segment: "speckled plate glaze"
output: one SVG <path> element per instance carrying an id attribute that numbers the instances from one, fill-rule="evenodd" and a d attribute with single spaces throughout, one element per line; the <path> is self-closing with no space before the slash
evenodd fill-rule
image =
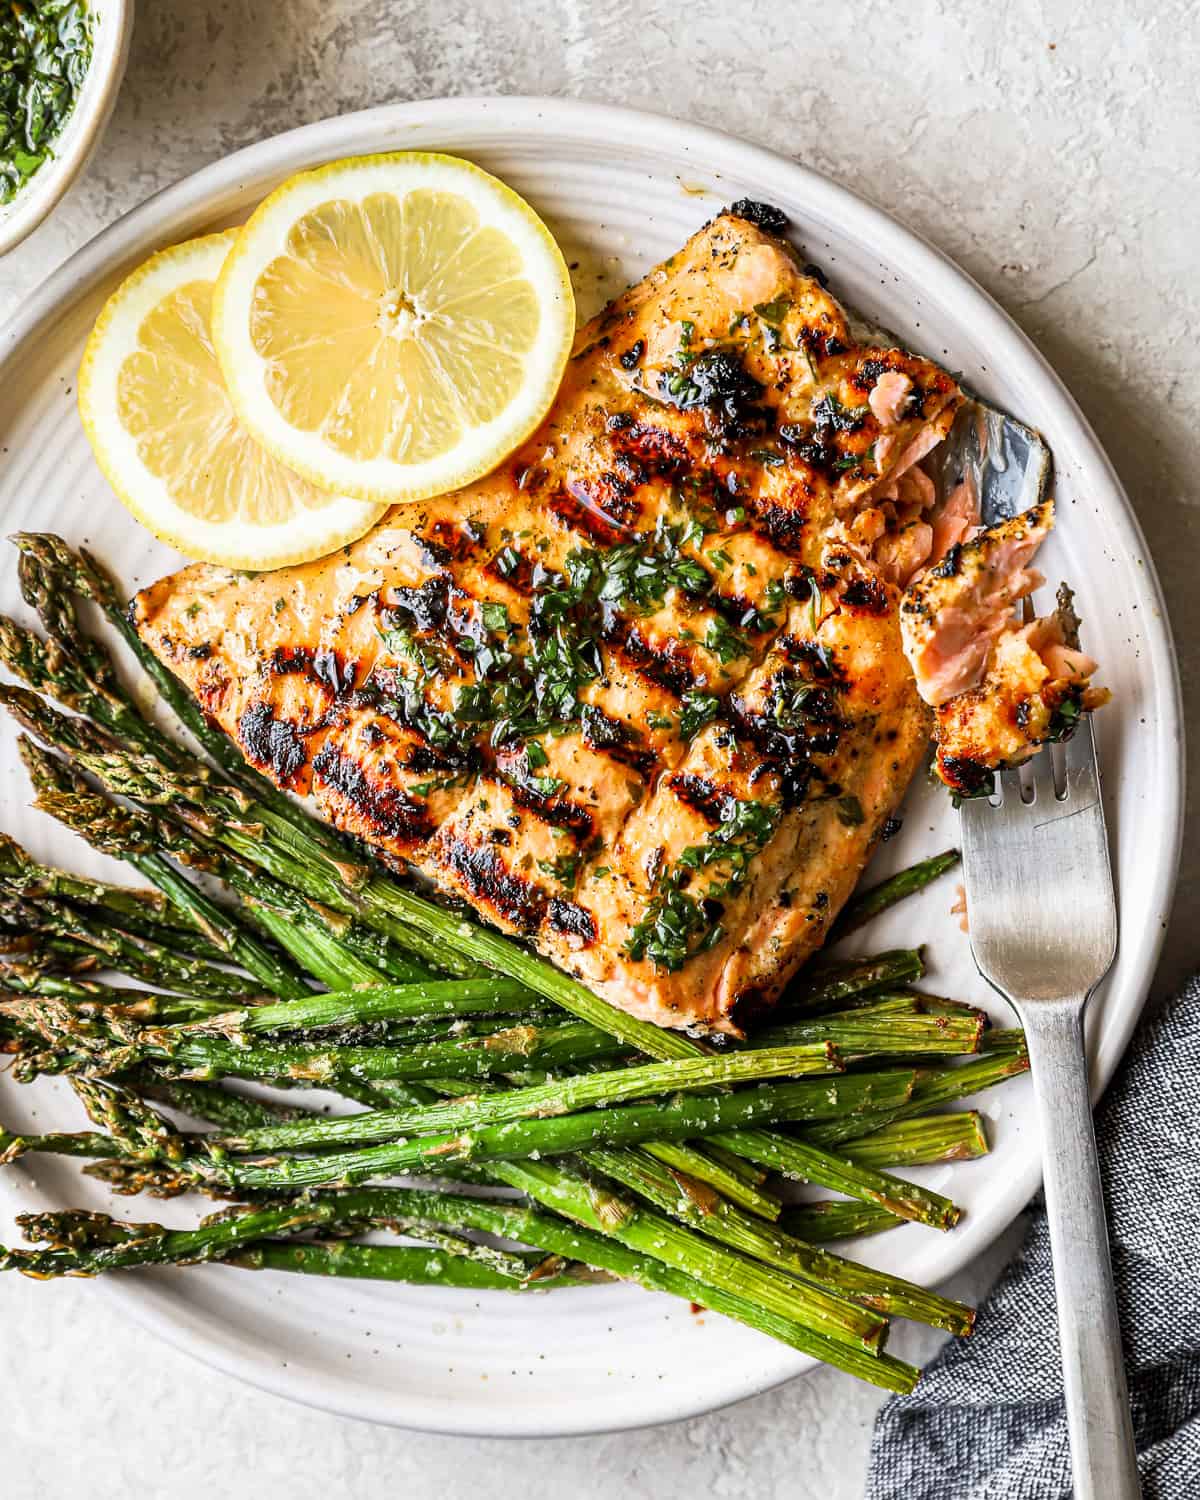
<path id="1" fill-rule="evenodd" d="M 1098 719 L 1122 915 L 1122 952 L 1091 1020 L 1096 1078 L 1107 1081 L 1130 1035 L 1153 973 L 1175 876 L 1181 827 L 1180 716 L 1176 667 L 1157 582 L 1131 509 L 1102 450 L 1062 385 L 1022 334 L 963 272 L 876 208 L 794 162 L 720 134 L 645 114 L 564 101 L 460 99 L 387 107 L 313 125 L 243 151 L 159 194 L 94 240 L 51 277 L 0 335 L 0 511 L 6 528 L 54 529 L 97 550 L 130 586 L 144 584 L 178 562 L 125 515 L 96 470 L 75 413 L 74 383 L 82 342 L 107 290 L 149 252 L 202 231 L 236 223 L 285 175 L 339 156 L 412 146 L 464 154 L 511 183 L 544 215 L 568 252 L 585 316 L 675 248 L 721 205 L 744 195 L 777 203 L 793 217 L 794 237 L 846 302 L 957 372 L 983 397 L 1042 430 L 1056 455 L 1060 529 L 1045 550 L 1047 571 L 1076 585 L 1086 636 L 1117 699 Z M 735 1324 L 630 1286 L 603 1286 L 541 1295 L 469 1294 L 213 1269 L 130 1273 L 97 1286 L 133 1317 L 201 1359 L 279 1394 L 363 1419 L 459 1434 L 552 1436 L 627 1428 L 687 1417 L 754 1394 L 809 1369 L 812 1362 Z M 1008 1223 L 1039 1184 L 1039 1154 L 1027 1089 L 1020 1083 L 983 1097 L 995 1148 L 984 1161 L 920 1174 L 966 1207 L 963 1224 L 948 1236 L 910 1225 L 861 1246 L 862 1258 L 936 1284 L 970 1262 Z M 946 881 L 869 930 L 869 947 L 925 941 L 932 963 L 929 987 L 1002 1010 L 975 972 L 952 906 L 953 882 Z M 7 723 L 0 730 L 3 825 L 47 859 L 100 872 L 105 864 L 27 805 L 28 791 Z M 105 1202 L 71 1166 L 39 1157 L 0 1175 L 4 1220 L 17 1209 Z M 956 841 L 955 817 L 945 796 L 919 779 L 907 801 L 903 832 L 877 858 L 875 875 Z M 0 1116 L 13 1128 L 79 1121 L 69 1097 L 47 1082 L 24 1090 L 0 1079 Z M 0 572 L 0 609 L 21 613 L 11 556 Z M 133 1211 L 186 1223 L 196 1205 L 152 1205 Z"/>

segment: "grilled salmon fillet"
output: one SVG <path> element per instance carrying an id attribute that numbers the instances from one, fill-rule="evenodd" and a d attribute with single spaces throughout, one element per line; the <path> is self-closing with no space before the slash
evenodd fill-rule
<path id="1" fill-rule="evenodd" d="M 500 470 L 454 494 L 393 510 L 371 534 L 331 558 L 253 578 L 209 566 L 190 566 L 138 594 L 130 610 L 140 634 L 256 766 L 282 787 L 314 797 L 322 816 L 535 947 L 617 1005 L 658 1024 L 737 1033 L 821 943 L 926 750 L 932 725 L 901 649 L 900 586 L 931 551 L 919 514 L 928 501 L 918 460 L 947 432 L 962 395 L 938 366 L 897 348 L 856 345 L 841 308 L 783 238 L 779 211 L 745 201 L 718 217 L 581 331 L 556 404 L 543 426 Z"/>

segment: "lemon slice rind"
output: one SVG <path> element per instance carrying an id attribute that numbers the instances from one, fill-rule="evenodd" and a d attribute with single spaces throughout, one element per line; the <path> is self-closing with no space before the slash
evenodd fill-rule
<path id="1" fill-rule="evenodd" d="M 213 311 L 214 340 L 231 397 L 246 428 L 279 460 L 325 489 L 387 503 L 419 500 L 456 489 L 489 472 L 536 429 L 554 401 L 574 335 L 574 302 L 567 265 L 547 227 L 513 190 L 470 162 L 434 153 L 400 152 L 343 160 L 292 177 L 263 201 L 242 230 L 218 278 Z M 401 199 L 421 189 L 460 196 L 476 211 L 480 226 L 503 233 L 521 258 L 523 279 L 532 285 L 541 317 L 537 337 L 526 355 L 519 390 L 494 418 L 463 426 L 462 436 L 448 451 L 410 463 L 387 457 L 361 457 L 340 452 L 318 431 L 294 426 L 279 409 L 268 390 L 269 364 L 256 348 L 250 332 L 256 289 L 265 270 L 289 253 L 289 236 L 299 221 L 336 201 L 358 205 L 380 193 Z M 469 360 L 472 341 L 462 343 Z M 438 397 L 447 395 L 443 381 Z"/>
<path id="2" fill-rule="evenodd" d="M 135 435 L 125 426 L 120 407 L 121 368 L 143 348 L 141 338 L 144 322 L 176 291 L 195 282 L 214 282 L 238 234 L 235 230 L 201 237 L 161 251 L 132 273 L 108 299 L 87 342 L 79 374 L 78 397 L 81 419 L 99 467 L 123 504 L 153 535 L 193 559 L 258 571 L 310 560 L 359 538 L 385 514 L 387 506 L 331 493 L 325 505 L 306 483 L 309 503 L 267 526 L 240 517 L 209 520 L 178 503 L 167 479 L 147 466 Z M 170 421 L 155 439 L 169 441 Z M 280 476 L 285 485 L 295 482 L 288 476 Z"/>

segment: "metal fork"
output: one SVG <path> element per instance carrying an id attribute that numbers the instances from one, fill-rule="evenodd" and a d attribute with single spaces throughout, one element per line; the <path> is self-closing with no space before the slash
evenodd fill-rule
<path id="1" fill-rule="evenodd" d="M 1093 1128 L 1082 1022 L 1087 1001 L 1114 961 L 1117 942 L 1117 917 L 1092 726 L 1087 716 L 1064 748 L 1065 776 L 1056 789 L 1051 753 L 1043 750 L 1028 766 L 1024 796 L 1020 771 L 1001 772 L 993 798 L 965 801 L 960 814 L 971 946 L 979 971 L 1015 1008 L 1026 1033 L 1043 1140 L 1044 1186 L 1054 1265 L 1066 1411 L 1071 1442 L 1075 1500 L 1124 1500 L 1141 1495 L 1126 1385 L 1104 1207 Z"/>

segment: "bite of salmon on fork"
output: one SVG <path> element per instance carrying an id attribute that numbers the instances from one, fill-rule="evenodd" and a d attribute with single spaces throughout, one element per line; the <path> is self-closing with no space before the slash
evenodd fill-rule
<path id="1" fill-rule="evenodd" d="M 949 433 L 965 397 L 938 365 L 894 346 L 854 342 L 845 312 L 787 242 L 780 211 L 744 200 L 719 216 L 581 330 L 556 404 L 536 434 L 494 473 L 448 496 L 395 508 L 372 533 L 328 559 L 251 578 L 207 565 L 187 568 L 142 591 L 131 606 L 137 630 L 258 768 L 287 790 L 312 795 L 322 815 L 508 932 L 518 934 L 615 1004 L 658 1024 L 738 1033 L 821 944 L 927 750 L 934 719 L 904 654 L 900 601 L 913 580 L 934 575 L 980 528 L 969 494 L 936 486 L 925 461 Z M 957 690 L 976 689 L 990 667 L 989 647 Z"/>
<path id="2" fill-rule="evenodd" d="M 994 769 L 1016 767 L 1035 755 L 1041 746 L 1061 741 L 1072 735 L 1082 716 L 1108 701 L 1109 692 L 1090 683 L 1099 663 L 1079 649 L 1078 623 L 1069 589 L 1062 585 L 1054 612 L 1035 619 L 1028 599 L 1045 580 L 1030 564 L 1054 523 L 1054 502 L 1048 498 L 1028 511 L 971 532 L 909 586 L 900 607 L 903 644 L 922 697 L 935 709 L 936 772 L 957 794 L 970 797 L 990 793 Z M 1025 605 L 1023 620 L 1013 612 L 1018 602 Z"/>

